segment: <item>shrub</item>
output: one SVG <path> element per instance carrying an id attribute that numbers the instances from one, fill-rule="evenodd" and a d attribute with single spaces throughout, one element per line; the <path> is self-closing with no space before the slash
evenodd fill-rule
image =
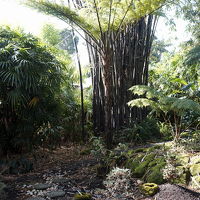
<path id="1" fill-rule="evenodd" d="M 63 65 L 51 54 L 49 49 L 40 43 L 38 39 L 29 34 L 26 34 L 21 31 L 12 30 L 8 27 L 1 27 L 0 30 L 0 109 L 0 148 L 5 154 L 9 151 L 14 152 L 20 152 L 24 150 L 29 150 L 38 145 L 43 144 L 50 144 L 55 142 L 58 142 L 61 136 L 57 128 L 60 123 L 63 113 L 61 97 L 61 84 L 63 80 L 63 72 L 62 74 Z"/>
<path id="2" fill-rule="evenodd" d="M 125 196 L 129 194 L 129 190 L 131 185 L 130 178 L 131 178 L 131 174 L 129 169 L 115 168 L 107 175 L 106 181 L 105 179 L 104 184 L 105 185 L 107 190 L 108 190 L 112 197 L 116 197 L 115 196 L 120 194 L 121 196 Z"/>
<path id="3" fill-rule="evenodd" d="M 129 89 L 136 95 L 139 95 L 140 97 L 129 102 L 129 106 L 134 107 L 134 106 L 139 107 L 150 107 L 155 114 L 159 117 L 163 117 L 161 118 L 172 127 L 172 135 L 175 141 L 179 140 L 183 127 L 184 129 L 183 119 L 188 115 L 188 111 L 190 113 L 198 113 L 198 117 L 199 116 L 200 110 L 200 105 L 199 103 L 187 98 L 179 98 L 170 96 L 166 96 L 161 92 L 159 92 L 150 87 L 142 85 L 136 85 Z M 188 129 L 191 124 L 185 128 Z M 144 96 L 145 94 L 145 98 L 143 98 Z"/>

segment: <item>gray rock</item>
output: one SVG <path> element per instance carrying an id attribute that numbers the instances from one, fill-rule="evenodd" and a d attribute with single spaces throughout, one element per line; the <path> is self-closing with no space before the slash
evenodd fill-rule
<path id="1" fill-rule="evenodd" d="M 141 185 L 145 182 L 143 181 L 138 179 L 137 181 L 136 181 L 138 185 Z"/>
<path id="2" fill-rule="evenodd" d="M 34 184 L 34 189 L 39 190 L 45 190 L 51 187 L 51 185 L 49 184 L 36 184 L 35 186 Z"/>
<path id="3" fill-rule="evenodd" d="M 0 193 L 3 191 L 6 186 L 3 182 L 0 182 Z"/>
<path id="4" fill-rule="evenodd" d="M 26 200 L 46 200 L 44 198 L 40 197 L 31 197 Z"/>
<path id="5" fill-rule="evenodd" d="M 62 183 L 68 183 L 70 181 L 68 179 L 64 178 L 57 178 L 55 179 L 51 182 L 59 184 Z"/>
<path id="6" fill-rule="evenodd" d="M 7 197 L 6 193 L 4 189 L 6 188 L 6 185 L 2 182 L 0 180 L 0 199 L 7 199 Z"/>
<path id="7" fill-rule="evenodd" d="M 48 192 L 46 195 L 46 196 L 51 198 L 62 197 L 65 195 L 65 192 L 61 190 L 59 190 L 57 191 Z"/>

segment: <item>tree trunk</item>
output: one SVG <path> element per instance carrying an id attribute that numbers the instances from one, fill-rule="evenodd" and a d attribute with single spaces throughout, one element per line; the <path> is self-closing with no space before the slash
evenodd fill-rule
<path id="1" fill-rule="evenodd" d="M 112 80 L 112 67 L 111 56 L 110 52 L 108 52 L 103 59 L 103 79 L 105 94 L 104 99 L 105 97 L 105 106 L 104 104 L 105 110 L 105 124 L 106 140 L 107 148 L 109 148 L 110 149 L 112 145 L 112 125 L 112 106 L 113 102 L 112 85 L 113 87 Z"/>
<path id="2" fill-rule="evenodd" d="M 84 104 L 84 100 L 83 87 L 82 72 L 80 60 L 77 44 L 76 40 L 75 39 L 75 34 L 73 29 L 72 28 L 73 43 L 74 43 L 76 55 L 78 64 L 79 72 L 80 87 L 81 97 L 81 131 L 82 141 L 85 142 L 86 140 L 86 133 L 84 128 L 85 122 Z"/>

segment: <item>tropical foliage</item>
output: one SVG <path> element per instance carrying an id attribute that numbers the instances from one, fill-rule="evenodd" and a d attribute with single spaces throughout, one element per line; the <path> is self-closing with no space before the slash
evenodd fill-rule
<path id="1" fill-rule="evenodd" d="M 112 1 L 104 0 L 93 1 L 89 0 L 84 1 L 84 6 L 78 9 L 78 13 L 74 10 L 69 8 L 67 3 L 61 2 L 61 4 L 57 4 L 52 2 L 48 0 L 27 0 L 25 4 L 38 10 L 57 17 L 63 20 L 68 22 L 69 19 L 71 21 L 91 36 L 94 40 L 102 39 L 102 33 L 112 30 L 118 30 L 125 26 L 126 24 L 136 22 L 143 17 L 151 13 L 160 7 L 166 1 L 162 0 L 152 0 L 154 1 L 144 0 L 140 1 L 138 0 L 132 1 L 134 0 L 125 0 L 121 1 L 117 0 Z M 87 18 L 84 16 L 88 16 Z"/>
<path id="2" fill-rule="evenodd" d="M 1 27 L 0 32 L 0 96 L 0 149 L 5 152 L 10 151 L 21 151 L 28 148 L 31 148 L 35 145 L 54 144 L 59 143 L 60 137 L 60 130 L 59 121 L 63 114 L 61 87 L 63 82 L 63 73 L 64 65 L 57 60 L 44 45 L 41 44 L 39 40 L 33 37 L 32 35 L 23 33 L 22 31 L 12 30 L 8 27 Z M 72 98 L 72 94 L 70 92 L 70 84 L 68 84 L 65 96 Z"/>
<path id="3" fill-rule="evenodd" d="M 123 31 L 127 25 L 134 25 L 141 20 L 141 23 L 145 24 L 142 29 L 148 29 L 144 37 L 147 38 L 145 43 L 146 47 L 141 48 L 146 51 L 144 58 L 143 67 L 149 65 L 144 62 L 148 60 L 147 59 L 151 41 L 151 30 L 153 22 L 152 18 L 150 17 L 147 22 L 144 18 L 156 10 L 164 4 L 165 0 L 158 0 L 150 1 L 146 0 L 140 1 L 127 0 L 119 1 L 106 1 L 108 0 L 92 1 L 88 0 L 83 2 L 77 2 L 71 5 L 69 0 L 66 4 L 61 0 L 60 4 L 46 0 L 27 0 L 25 4 L 40 11 L 41 12 L 52 15 L 70 24 L 76 30 L 80 33 L 76 28 L 79 28 L 87 35 L 86 40 L 89 45 L 90 51 L 95 51 L 97 56 L 93 58 L 95 67 L 99 59 L 103 73 L 101 73 L 101 78 L 103 83 L 101 87 L 104 92 L 102 98 L 106 105 L 96 105 L 102 107 L 103 115 L 103 122 L 104 126 L 103 128 L 106 133 L 107 145 L 110 146 L 112 142 L 112 134 L 111 130 L 113 127 L 112 121 L 114 120 L 112 113 L 113 108 L 112 105 L 114 101 L 112 90 L 114 90 L 113 81 L 114 83 L 112 71 L 115 71 L 114 67 L 115 51 L 112 46 L 119 36 L 120 31 Z M 94 81 L 98 82 L 98 76 L 96 76 Z M 93 98 L 101 99 L 99 97 L 95 97 L 96 93 L 95 92 Z M 146 28 L 146 24 L 148 24 Z"/>
<path id="4" fill-rule="evenodd" d="M 54 25 L 50 24 L 45 24 L 42 29 L 41 34 L 41 38 L 42 36 L 43 41 L 49 45 L 50 45 L 62 50 L 66 50 L 68 54 L 73 54 L 75 53 L 75 49 L 74 40 L 75 40 L 78 45 L 79 38 L 76 35 L 74 39 L 73 39 L 72 30 L 66 29 L 60 30 L 56 28 L 55 27 Z M 64 53 L 63 51 L 62 53 Z"/>
<path id="5" fill-rule="evenodd" d="M 128 104 L 133 107 L 133 106 L 140 107 L 150 107 L 152 108 L 152 112 L 156 113 L 157 117 L 159 117 L 165 121 L 167 123 L 169 123 L 172 129 L 172 133 L 175 140 L 178 140 L 180 136 L 181 132 L 182 132 L 188 129 L 194 122 L 194 121 L 190 124 L 187 127 L 187 123 L 183 123 L 185 117 L 186 119 L 188 115 L 196 115 L 195 123 L 197 121 L 199 121 L 200 105 L 200 104 L 190 99 L 184 98 L 179 98 L 171 96 L 166 96 L 162 93 L 155 90 L 154 89 L 147 86 L 137 85 L 138 86 L 134 86 L 130 89 L 134 94 L 139 96 L 139 98 L 131 101 Z"/>

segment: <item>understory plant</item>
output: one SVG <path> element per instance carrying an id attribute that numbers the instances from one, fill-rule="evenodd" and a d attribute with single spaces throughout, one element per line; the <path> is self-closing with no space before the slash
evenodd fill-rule
<path id="1" fill-rule="evenodd" d="M 19 153 L 23 151 L 32 150 L 32 148 L 42 145 L 50 146 L 51 144 L 56 145 L 55 142 L 60 140 L 61 135 L 59 126 L 62 118 L 65 114 L 63 110 L 62 86 L 63 82 L 63 71 L 66 66 L 57 59 L 46 46 L 41 43 L 40 40 L 20 30 L 13 30 L 8 27 L 0 27 L 0 153 L 6 154 L 10 152 Z M 68 90 L 67 93 L 70 99 L 71 95 L 71 91 L 68 86 Z"/>
<path id="2" fill-rule="evenodd" d="M 184 126 L 184 120 L 188 115 L 195 114 L 196 116 L 199 116 L 200 110 L 200 104 L 190 99 L 183 97 L 185 98 L 180 98 L 171 96 L 167 96 L 165 95 L 161 92 L 156 91 L 155 89 L 148 86 L 142 85 L 137 85 L 130 88 L 130 89 L 135 96 L 136 94 L 138 98 L 134 99 L 127 104 L 132 107 L 150 107 L 151 109 L 151 114 L 155 115 L 160 119 L 164 121 L 168 124 L 170 125 L 172 131 L 172 135 L 175 141 L 179 140 L 181 133 L 182 132 L 188 129 L 194 122 L 194 121 L 198 121 L 200 119 L 198 117 L 193 121 L 189 124 L 186 126 Z"/>
<path id="3" fill-rule="evenodd" d="M 104 184 L 109 193 L 111 197 L 119 197 L 124 198 L 130 196 L 130 191 L 129 193 L 131 186 L 131 173 L 129 169 L 125 169 L 116 167 L 117 168 L 113 168 L 107 176 L 106 181 L 105 179 Z"/>
<path id="4" fill-rule="evenodd" d="M 99 161 L 105 160 L 103 159 L 105 158 L 107 154 L 107 150 L 104 143 L 102 138 L 100 137 L 95 137 L 95 136 L 91 138 L 91 148 L 92 148 L 91 152 L 95 158 Z"/>

